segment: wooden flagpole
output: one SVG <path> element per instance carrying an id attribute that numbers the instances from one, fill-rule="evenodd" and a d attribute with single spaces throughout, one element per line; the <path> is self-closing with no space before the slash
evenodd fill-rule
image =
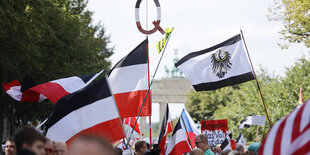
<path id="1" fill-rule="evenodd" d="M 251 66 L 253 73 L 255 77 L 257 86 L 261 97 L 261 99 L 263 103 L 265 112 L 266 112 L 266 116 L 267 116 L 270 128 L 271 130 L 272 125 L 268 114 L 267 109 L 265 105 L 264 99 L 262 94 L 258 80 L 256 76 L 256 73 L 255 73 L 253 65 L 249 54 L 247 46 L 245 42 L 244 36 L 242 30 L 240 29 L 241 34 L 242 38 L 243 41 L 245 46 L 246 50 Z"/>

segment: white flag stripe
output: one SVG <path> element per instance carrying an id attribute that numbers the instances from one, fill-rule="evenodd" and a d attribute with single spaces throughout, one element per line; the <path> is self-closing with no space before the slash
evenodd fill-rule
<path id="1" fill-rule="evenodd" d="M 193 131 L 196 135 L 200 135 L 201 134 L 201 130 L 198 129 L 195 123 L 192 118 L 187 111 L 187 110 L 184 109 L 184 110 L 189 121 L 193 130 Z"/>
<path id="2" fill-rule="evenodd" d="M 252 70 L 249 64 L 248 58 L 247 58 L 244 50 L 242 41 L 241 40 L 236 43 L 228 46 L 221 47 L 211 52 L 197 56 L 188 60 L 180 65 L 178 68 L 183 71 L 183 72 L 193 85 L 200 84 L 198 83 L 212 82 L 219 81 L 219 78 L 215 75 L 213 74 L 212 65 L 211 61 L 207 61 L 207 60 L 211 60 L 211 56 L 215 53 L 220 49 L 223 51 L 229 51 L 229 53 L 233 55 L 231 55 L 231 59 L 232 67 L 230 71 L 226 74 L 224 78 L 220 79 L 221 80 L 227 79 L 227 78 L 250 72 L 252 72 Z M 237 66 L 239 67 L 234 67 Z"/>
<path id="3" fill-rule="evenodd" d="M 8 91 L 5 92 L 8 94 L 13 98 L 16 100 L 20 101 L 22 97 L 23 92 L 22 94 L 21 90 L 20 92 L 21 86 L 15 86 L 11 87 Z"/>
<path id="4" fill-rule="evenodd" d="M 85 82 L 80 78 L 76 76 L 71 77 L 65 78 L 64 78 L 52 81 L 50 81 L 58 84 L 62 86 L 67 92 L 72 93 L 84 87 L 85 87 Z"/>
<path id="5" fill-rule="evenodd" d="M 111 84 L 111 88 L 113 93 L 116 94 L 141 90 L 147 90 L 148 88 L 148 82 L 147 67 L 148 69 L 147 64 L 137 64 L 139 65 L 134 65 L 116 68 L 114 68 L 108 78 Z"/>
<path id="6" fill-rule="evenodd" d="M 97 101 L 93 103 L 82 107 L 70 113 L 64 117 L 55 124 L 49 128 L 46 136 L 52 140 L 55 141 L 66 141 L 76 134 L 83 130 L 91 127 L 100 123 L 108 121 L 119 117 L 116 105 L 112 96 L 107 98 L 103 99 Z M 61 129 L 65 126 L 66 128 L 61 132 L 60 133 L 58 129 Z M 69 126 L 68 125 L 68 124 L 73 124 Z"/>
<path id="7" fill-rule="evenodd" d="M 302 146 L 306 144 L 306 143 L 310 141 L 310 129 L 307 129 L 307 131 L 298 137 L 293 143 L 289 145 L 288 151 L 283 153 L 283 154 L 288 153 L 288 154 L 292 154 Z M 309 152 L 307 153 L 310 153 L 310 149 L 309 147 Z"/>
<path id="8" fill-rule="evenodd" d="M 300 124 L 300 132 L 304 130 L 305 127 L 309 124 L 310 120 L 309 114 L 310 110 L 310 104 L 306 104 L 308 105 L 305 105 L 303 114 L 302 115 L 301 121 Z"/>

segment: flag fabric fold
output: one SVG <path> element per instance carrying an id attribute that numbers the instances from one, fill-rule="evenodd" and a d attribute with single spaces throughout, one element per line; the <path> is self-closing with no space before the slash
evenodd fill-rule
<path id="1" fill-rule="evenodd" d="M 240 123 L 239 130 L 240 130 L 245 127 L 248 128 L 250 128 L 252 125 L 252 117 L 251 116 L 247 116 L 246 118 L 240 121 Z"/>
<path id="2" fill-rule="evenodd" d="M 252 80 L 255 78 L 245 51 L 241 36 L 240 34 L 239 34 L 221 43 L 209 48 L 196 52 L 191 53 L 187 55 L 178 61 L 175 65 L 178 69 L 180 69 L 191 82 L 193 86 L 196 91 L 213 90 L 218 89 L 223 87 L 237 84 Z"/>
<path id="3" fill-rule="evenodd" d="M 162 50 L 163 50 L 167 42 L 167 41 L 171 34 L 174 29 L 175 28 L 166 28 L 165 31 L 165 37 L 159 41 L 156 45 L 156 48 L 159 54 Z"/>
<path id="4" fill-rule="evenodd" d="M 142 105 L 144 99 L 147 93 L 148 87 L 148 64 L 147 45 L 148 41 L 145 40 L 126 56 L 119 61 L 112 69 L 109 74 L 108 79 L 111 85 L 111 88 L 115 98 L 121 117 L 121 118 L 132 117 L 138 116 L 139 111 Z M 146 101 L 142 109 L 140 116 L 151 116 L 151 90 L 148 94 Z"/>
<path id="5" fill-rule="evenodd" d="M 82 88 L 85 87 L 87 82 L 91 79 L 98 74 L 97 72 L 97 74 L 93 74 L 81 76 L 74 76 L 66 78 L 63 78 L 44 83 L 30 88 L 23 91 L 21 90 L 21 86 L 19 82 L 15 80 L 7 84 L 3 83 L 4 90 L 13 98 L 18 101 L 25 102 L 33 102 L 35 103 L 40 102 L 48 98 L 51 102 L 55 103 L 61 98 Z"/>
<path id="6" fill-rule="evenodd" d="M 298 108 L 292 111 L 289 115 L 282 119 L 276 122 L 273 126 L 269 131 L 267 135 L 264 139 L 259 149 L 258 154 L 261 155 L 272 155 L 276 154 L 281 155 L 293 155 L 310 154 L 310 112 L 309 114 L 310 108 L 310 100 L 309 100 L 303 104 Z"/>
<path id="7" fill-rule="evenodd" d="M 133 129 L 135 130 L 133 131 L 135 131 L 139 134 L 141 134 L 140 129 L 139 123 L 137 122 L 134 128 L 135 121 L 136 123 L 136 118 L 134 117 L 128 117 L 130 118 L 125 118 L 124 120 L 124 124 L 128 125 L 129 126 Z"/>
<path id="8" fill-rule="evenodd" d="M 237 139 L 237 143 L 242 144 L 244 146 L 246 146 L 246 142 L 244 137 L 242 133 L 240 131 L 238 138 Z"/>
<path id="9" fill-rule="evenodd" d="M 173 131 L 173 122 L 172 122 L 169 110 L 169 107 L 167 103 L 166 112 L 163 119 L 161 127 L 161 132 L 160 130 L 159 138 L 158 142 L 160 150 L 161 150 L 161 154 L 164 155 L 165 153 L 165 148 L 167 136 L 167 134 Z"/>
<path id="10" fill-rule="evenodd" d="M 201 133 L 201 132 L 196 126 L 193 120 L 189 114 L 184 108 L 181 114 L 181 124 L 182 128 L 186 130 L 187 131 L 186 135 L 187 139 L 191 140 L 190 141 L 190 145 L 191 143 L 192 148 L 195 148 L 195 139 L 196 135 L 200 135 Z"/>
<path id="11" fill-rule="evenodd" d="M 171 137 L 170 137 L 165 154 L 168 155 L 181 155 L 183 154 L 191 151 L 190 144 L 189 144 L 185 135 L 185 132 L 182 127 L 180 122 L 181 120 L 179 119 L 175 127 Z"/>
<path id="12" fill-rule="evenodd" d="M 99 136 L 104 138 L 112 142 L 119 140 L 125 137 L 122 126 L 116 103 L 111 92 L 106 78 L 102 78 L 80 90 L 77 91 L 62 98 L 56 103 L 55 107 L 48 120 L 46 124 L 47 131 L 45 136 L 53 141 L 63 141 L 69 144 L 74 138 L 80 135 L 85 134 L 90 134 Z"/>

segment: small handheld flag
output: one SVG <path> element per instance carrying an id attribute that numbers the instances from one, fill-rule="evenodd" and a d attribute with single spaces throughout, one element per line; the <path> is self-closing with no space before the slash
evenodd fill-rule
<path id="1" fill-rule="evenodd" d="M 163 119 L 162 126 L 161 124 L 161 129 L 158 142 L 160 150 L 161 150 L 161 154 L 164 155 L 165 153 L 165 149 L 167 134 L 173 131 L 172 128 L 173 130 L 173 122 L 172 122 L 169 110 L 168 104 L 167 103 L 166 112 L 166 113 Z"/>
<path id="2" fill-rule="evenodd" d="M 166 44 L 169 37 L 174 29 L 175 28 L 166 28 L 165 30 L 166 34 L 165 32 L 165 37 L 159 41 L 156 45 L 156 47 L 159 54 L 164 48 Z"/>

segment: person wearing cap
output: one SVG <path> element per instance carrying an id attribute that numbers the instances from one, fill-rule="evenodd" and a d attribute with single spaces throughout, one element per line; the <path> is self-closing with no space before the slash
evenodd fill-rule
<path id="1" fill-rule="evenodd" d="M 251 144 L 250 145 L 248 148 L 249 155 L 257 155 L 258 153 L 259 148 L 261 144 L 260 142 L 255 142 Z"/>

